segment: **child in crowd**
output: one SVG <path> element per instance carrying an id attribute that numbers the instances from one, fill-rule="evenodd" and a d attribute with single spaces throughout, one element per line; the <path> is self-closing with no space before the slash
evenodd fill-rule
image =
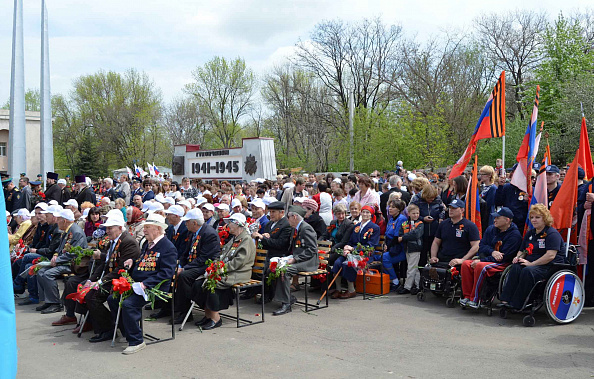
<path id="1" fill-rule="evenodd" d="M 420 279 L 420 275 L 418 267 L 419 260 L 422 249 L 423 233 L 424 228 L 422 220 L 419 219 L 420 215 L 419 206 L 412 204 L 406 208 L 408 212 L 409 216 L 408 220 L 402 223 L 400 228 L 398 240 L 405 246 L 407 265 L 407 273 L 404 286 L 396 293 L 401 294 L 405 294 L 409 293 L 416 294 L 418 291 Z"/>

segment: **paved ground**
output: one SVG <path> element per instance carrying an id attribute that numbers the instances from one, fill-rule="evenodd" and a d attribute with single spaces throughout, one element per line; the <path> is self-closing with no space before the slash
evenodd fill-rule
<path id="1" fill-rule="evenodd" d="M 331 300 L 329 308 L 307 314 L 295 305 L 292 314 L 276 317 L 269 315 L 277 306 L 269 303 L 264 324 L 237 329 L 231 321 L 226 321 L 220 329 L 201 333 L 192 325 L 176 335 L 176 340 L 148 346 L 145 350 L 130 356 L 121 355 L 122 343 L 111 349 L 109 343 L 92 344 L 87 341 L 91 333 L 87 333 L 80 339 L 71 333 L 71 327 L 54 327 L 50 325 L 59 315 L 41 315 L 29 307 L 17 307 L 17 333 L 19 352 L 18 378 L 82 377 L 87 378 L 130 378 L 281 377 L 334 378 L 389 377 L 420 378 L 458 378 L 469 375 L 483 377 L 586 378 L 594 376 L 594 309 L 586 309 L 574 324 L 558 325 L 551 322 L 543 309 L 538 313 L 535 328 L 522 327 L 520 315 L 504 320 L 497 313 L 489 317 L 483 312 L 447 308 L 442 300 L 429 293 L 425 302 L 418 302 L 414 296 L 390 295 L 372 300 L 363 300 L 360 296 L 350 300 Z M 145 322 L 145 332 L 165 337 L 171 330 L 164 322 Z M 242 311 L 251 317 L 260 312 L 258 306 L 248 301 L 241 301 Z"/>

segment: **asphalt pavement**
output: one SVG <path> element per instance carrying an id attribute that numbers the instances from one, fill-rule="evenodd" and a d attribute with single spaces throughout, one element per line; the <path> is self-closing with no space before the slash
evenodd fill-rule
<path id="1" fill-rule="evenodd" d="M 126 356 L 120 353 L 127 345 L 118 343 L 113 349 L 108 342 L 91 344 L 87 341 L 94 334 L 88 331 L 79 338 L 70 332 L 74 326 L 54 327 L 50 324 L 59 318 L 60 314 L 42 315 L 31 306 L 17 306 L 17 334 L 19 353 L 18 378 L 213 378 L 263 378 L 274 377 L 297 378 L 359 378 L 363 377 L 454 378 L 473 376 L 484 378 L 516 377 L 531 378 L 589 378 L 594 376 L 594 308 L 585 309 L 577 320 L 568 325 L 558 325 L 549 319 L 543 308 L 537 313 L 535 327 L 523 327 L 521 315 L 513 315 L 503 320 L 497 311 L 490 318 L 485 312 L 446 307 L 444 300 L 428 293 L 424 302 L 418 302 L 415 296 L 391 294 L 371 300 L 363 300 L 361 296 L 347 300 L 330 300 L 330 307 L 308 313 L 300 306 L 294 306 L 291 314 L 275 317 L 270 314 L 279 306 L 274 303 L 266 304 L 265 323 L 237 329 L 233 321 L 224 320 L 222 328 L 201 332 L 190 322 L 182 332 L 177 332 L 175 340 L 150 345 L 136 354 Z M 171 328 L 164 320 L 144 322 L 145 333 L 161 337 L 171 336 Z M 239 302 L 242 315 L 255 320 L 260 312 L 260 306 L 248 300 Z M 200 311 L 194 311 L 195 319 L 203 317 Z M 296 293 L 302 298 L 303 290 Z M 232 315 L 235 307 L 228 310 Z M 311 296 L 320 296 L 318 291 Z"/>

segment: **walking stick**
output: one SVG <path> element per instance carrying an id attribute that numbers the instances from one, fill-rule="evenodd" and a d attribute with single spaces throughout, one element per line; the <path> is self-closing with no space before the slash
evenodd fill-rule
<path id="1" fill-rule="evenodd" d="M 328 290 L 339 276 L 343 268 L 342 265 L 339 270 L 335 276 L 334 276 L 333 280 L 329 283 L 327 288 L 324 292 L 320 298 L 317 302 L 317 305 L 319 305 L 326 295 Z"/>
<path id="2" fill-rule="evenodd" d="M 121 311 L 121 301 L 118 308 L 118 310 L 115 323 L 114 331 L 112 339 L 111 345 L 112 349 L 115 345 L 115 341 L 117 333 L 119 322 L 120 315 Z"/>

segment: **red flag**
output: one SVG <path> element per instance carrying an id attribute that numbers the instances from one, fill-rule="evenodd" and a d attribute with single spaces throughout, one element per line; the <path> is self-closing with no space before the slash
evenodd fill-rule
<path id="1" fill-rule="evenodd" d="M 469 162 L 476 149 L 476 144 L 478 140 L 483 139 L 501 137 L 505 135 L 505 71 L 503 71 L 500 76 L 485 106 L 477 123 L 469 144 L 463 155 L 453 167 L 449 178 L 453 178 L 462 174 Z"/>
<path id="2" fill-rule="evenodd" d="M 577 202 L 578 174 L 578 170 L 579 150 L 577 150 L 574 159 L 567 172 L 565 178 L 551 207 L 550 212 L 554 220 L 553 227 L 558 230 L 569 228 L 571 228 L 573 216 L 573 212 Z"/>
<path id="3" fill-rule="evenodd" d="M 578 159 L 578 164 L 584 169 L 585 173 L 585 180 L 591 180 L 594 176 L 594 165 L 592 161 L 592 157 L 590 147 L 588 134 L 587 130 L 586 121 L 584 117 L 582 117 L 581 132 L 580 137 Z"/>
<path id="4" fill-rule="evenodd" d="M 480 211 L 480 205 L 478 173 L 478 168 L 477 163 L 478 159 L 476 155 L 475 156 L 473 168 L 472 175 L 468 188 L 467 188 L 465 208 L 466 217 L 478 227 L 479 235 L 482 239 L 482 227 Z"/>

